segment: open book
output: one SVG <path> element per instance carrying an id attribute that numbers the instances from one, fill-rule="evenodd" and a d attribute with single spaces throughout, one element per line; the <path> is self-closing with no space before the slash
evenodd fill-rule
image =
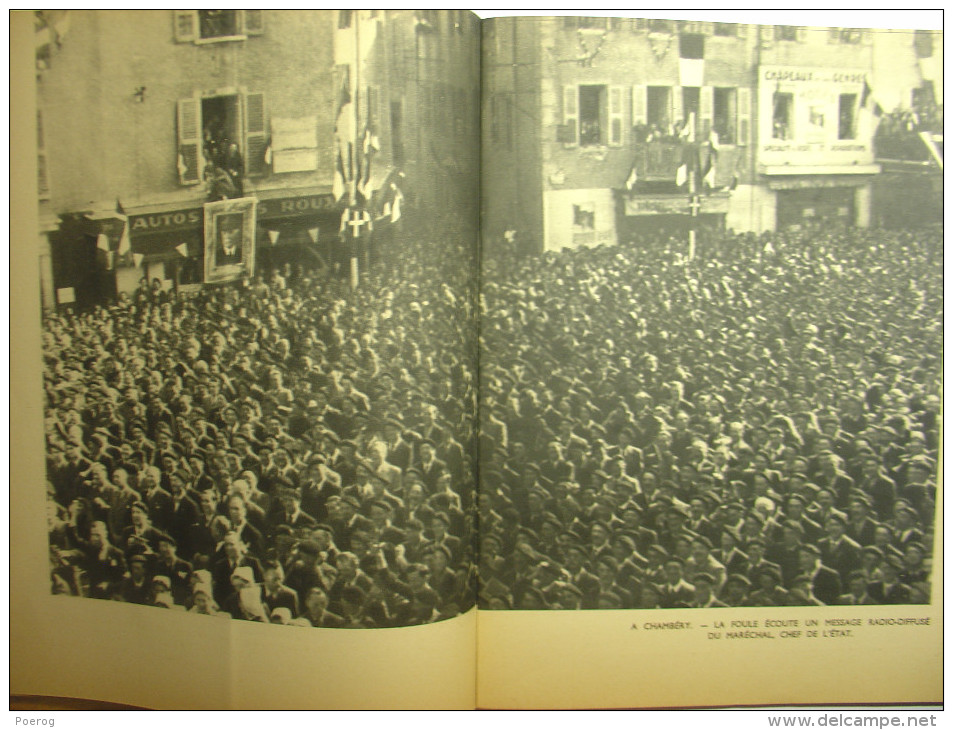
<path id="1" fill-rule="evenodd" d="M 244 10 L 60 11 L 14 14 L 11 38 L 25 84 L 13 124 L 28 152 L 14 157 L 14 415 L 11 502 L 11 693 L 95 699 L 155 708 L 512 707 L 644 707 L 940 701 L 942 589 L 940 515 L 942 33 L 935 31 L 580 16 L 487 19 L 459 10 Z M 705 682 L 685 681 L 685 667 L 701 668 Z"/>

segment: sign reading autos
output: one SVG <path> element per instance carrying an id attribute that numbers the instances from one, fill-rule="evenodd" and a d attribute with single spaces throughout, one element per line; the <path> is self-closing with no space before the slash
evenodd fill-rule
<path id="1" fill-rule="evenodd" d="M 860 69 L 781 66 L 760 66 L 759 71 L 758 100 L 759 136 L 759 163 L 765 166 L 808 166 L 813 167 L 873 164 L 872 136 L 875 128 L 873 115 L 868 108 L 870 91 L 865 70 Z"/>

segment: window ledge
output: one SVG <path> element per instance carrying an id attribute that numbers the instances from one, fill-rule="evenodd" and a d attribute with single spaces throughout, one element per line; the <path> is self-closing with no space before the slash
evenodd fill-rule
<path id="1" fill-rule="evenodd" d="M 224 42 L 243 41 L 247 40 L 248 36 L 243 34 L 239 35 L 222 36 L 209 38 L 200 38 L 193 41 L 197 45 L 204 45 Z"/>

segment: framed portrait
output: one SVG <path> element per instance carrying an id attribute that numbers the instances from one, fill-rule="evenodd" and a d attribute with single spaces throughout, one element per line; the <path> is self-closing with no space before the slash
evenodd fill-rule
<path id="1" fill-rule="evenodd" d="M 231 281 L 253 275 L 255 262 L 255 239 L 257 204 L 257 198 L 242 198 L 206 203 L 204 207 L 205 283 L 214 283 Z"/>

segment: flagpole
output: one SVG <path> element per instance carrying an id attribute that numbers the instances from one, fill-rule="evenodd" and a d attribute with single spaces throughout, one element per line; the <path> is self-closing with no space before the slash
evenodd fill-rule
<path id="1" fill-rule="evenodd" d="M 691 162 L 691 168 L 688 172 L 689 178 L 689 191 L 690 219 L 688 261 L 694 261 L 696 250 L 696 227 L 698 208 L 696 181 L 700 161 L 697 151 L 694 131 L 695 119 L 694 112 L 689 116 L 690 132 L 688 146 Z"/>
<path id="2" fill-rule="evenodd" d="M 360 50 L 360 10 L 355 8 L 353 17 L 354 35 L 354 91 L 352 100 L 354 117 L 354 158 L 358 160 L 357 141 L 360 127 L 359 122 L 360 72 L 361 55 Z M 360 275 L 357 248 L 358 237 L 351 236 L 350 265 L 350 275 L 352 289 L 356 290 L 360 282 Z M 352 167 L 350 190 L 350 202 L 356 211 L 356 203 L 357 175 Z"/>

